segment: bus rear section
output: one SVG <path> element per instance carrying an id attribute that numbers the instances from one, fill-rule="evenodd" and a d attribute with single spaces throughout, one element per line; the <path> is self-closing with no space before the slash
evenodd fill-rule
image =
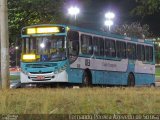
<path id="1" fill-rule="evenodd" d="M 88 86 L 88 82 L 91 85 L 113 85 L 136 86 L 147 86 L 154 85 L 155 83 L 155 65 L 154 50 L 154 46 L 152 42 L 149 42 L 145 40 L 135 39 L 124 36 L 120 36 L 112 34 L 107 35 L 106 33 L 100 32 L 91 31 L 83 29 L 76 28 L 72 30 L 70 34 L 75 34 L 74 37 L 74 41 L 69 39 L 71 43 L 75 42 L 76 44 L 71 46 L 79 53 L 73 58 L 75 59 L 70 59 L 71 63 L 70 64 L 70 69 L 72 70 L 72 74 L 68 74 L 72 77 L 70 77 L 70 81 L 73 82 L 81 83 Z M 78 45 L 78 50 L 76 45 Z"/>

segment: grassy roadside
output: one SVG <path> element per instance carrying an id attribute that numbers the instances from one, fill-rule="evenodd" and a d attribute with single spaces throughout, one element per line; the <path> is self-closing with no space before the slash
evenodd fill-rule
<path id="1" fill-rule="evenodd" d="M 18 75 L 11 75 L 9 76 L 10 80 L 20 80 L 20 76 Z"/>
<path id="2" fill-rule="evenodd" d="M 155 71 L 155 75 L 158 76 L 160 76 L 160 67 L 156 67 Z"/>
<path id="3" fill-rule="evenodd" d="M 160 99 L 160 95 L 159 88 L 92 88 L 70 89 L 39 89 L 35 88 L 37 89 L 20 89 L 0 90 L 0 113 L 3 114 L 84 114 L 95 113 L 100 114 L 104 113 L 111 114 L 135 114 L 137 113 L 142 114 L 148 113 L 153 114 L 159 114 L 160 112 L 160 105 L 159 107 Z"/>

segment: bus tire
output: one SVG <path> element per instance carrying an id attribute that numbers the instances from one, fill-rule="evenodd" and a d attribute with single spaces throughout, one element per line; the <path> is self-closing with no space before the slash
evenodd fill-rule
<path id="1" fill-rule="evenodd" d="M 135 78 L 133 73 L 129 73 L 128 78 L 128 86 L 130 87 L 134 87 L 135 85 Z"/>
<path id="2" fill-rule="evenodd" d="M 155 87 L 155 83 L 151 83 L 150 86 L 151 87 Z"/>
<path id="3" fill-rule="evenodd" d="M 89 69 L 86 69 L 83 74 L 82 79 L 83 86 L 88 87 L 92 86 L 92 77 L 91 73 Z"/>

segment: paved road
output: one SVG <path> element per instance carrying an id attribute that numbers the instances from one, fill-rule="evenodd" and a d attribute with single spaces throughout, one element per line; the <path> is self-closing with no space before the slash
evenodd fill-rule
<path id="1" fill-rule="evenodd" d="M 20 84 L 20 80 L 11 80 L 10 83 L 10 88 L 16 88 L 20 87 L 21 83 Z M 20 74 L 20 72 L 11 71 L 10 74 L 11 75 L 15 76 L 19 76 Z"/>
<path id="2" fill-rule="evenodd" d="M 20 80 L 14 80 L 10 81 L 10 88 L 19 88 L 21 85 Z"/>

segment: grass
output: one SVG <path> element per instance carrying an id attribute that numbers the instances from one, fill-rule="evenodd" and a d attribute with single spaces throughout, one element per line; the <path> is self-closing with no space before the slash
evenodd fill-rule
<path id="1" fill-rule="evenodd" d="M 156 67 L 155 71 L 155 75 L 158 76 L 160 76 L 160 67 Z"/>
<path id="2" fill-rule="evenodd" d="M 88 114 L 92 113 L 101 114 L 107 113 L 108 114 L 137 114 L 135 113 L 142 114 L 159 114 L 160 112 L 160 105 L 159 107 L 160 99 L 160 95 L 159 88 L 124 88 L 118 87 L 120 88 L 91 88 L 69 89 L 68 88 L 62 89 L 58 88 L 52 89 L 40 89 L 36 88 L 32 89 L 18 89 L 0 90 L 0 114 Z"/>
<path id="3" fill-rule="evenodd" d="M 10 80 L 20 80 L 20 76 L 18 75 L 10 75 Z"/>

